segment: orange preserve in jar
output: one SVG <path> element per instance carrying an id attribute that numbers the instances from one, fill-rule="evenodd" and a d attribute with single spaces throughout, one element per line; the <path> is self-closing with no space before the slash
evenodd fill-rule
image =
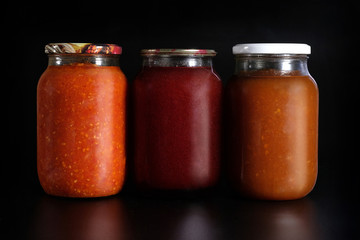
<path id="1" fill-rule="evenodd" d="M 310 76 L 307 66 L 307 57 L 310 53 L 310 46 L 303 44 L 239 44 L 233 47 L 236 63 L 235 74 L 229 82 L 226 89 L 226 127 L 228 175 L 233 186 L 245 197 L 269 200 L 286 200 L 302 198 L 312 190 L 316 182 L 318 165 L 318 89 L 314 79 Z"/>
<path id="2" fill-rule="evenodd" d="M 119 57 L 122 48 L 113 44 L 56 43 L 46 45 L 45 50 L 49 58 L 49 64 L 39 81 L 37 91 L 37 165 L 39 181 L 47 194 L 66 197 L 97 197 L 113 195 L 120 191 L 124 183 L 125 167 L 125 129 L 126 79 L 119 66 Z"/>

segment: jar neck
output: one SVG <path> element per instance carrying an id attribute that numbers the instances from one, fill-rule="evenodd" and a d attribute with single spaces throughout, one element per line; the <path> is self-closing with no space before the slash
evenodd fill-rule
<path id="1" fill-rule="evenodd" d="M 182 56 L 155 55 L 151 56 L 143 56 L 143 67 L 208 67 L 212 68 L 212 57 L 206 56 Z"/>
<path id="2" fill-rule="evenodd" d="M 235 55 L 235 75 L 270 75 L 282 75 L 280 76 L 289 75 L 309 75 L 307 64 L 308 55 L 287 55 L 281 54 L 283 55 Z"/>
<path id="3" fill-rule="evenodd" d="M 93 64 L 97 66 L 119 66 L 119 56 L 117 55 L 92 54 L 52 54 L 47 56 L 49 60 L 48 63 L 49 66 L 56 66 L 71 65 L 79 63 L 86 64 Z"/>

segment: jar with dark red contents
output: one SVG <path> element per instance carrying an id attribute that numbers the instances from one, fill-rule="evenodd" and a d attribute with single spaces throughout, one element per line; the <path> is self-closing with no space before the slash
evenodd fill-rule
<path id="1" fill-rule="evenodd" d="M 311 50 L 309 45 L 303 44 L 279 44 L 239 44 L 233 47 L 233 52 L 235 56 L 235 74 L 227 84 L 225 97 L 227 138 L 226 151 L 228 167 L 228 175 L 233 186 L 244 196 L 251 198 L 270 200 L 288 200 L 301 198 L 307 195 L 313 188 L 316 182 L 318 166 L 318 103 L 319 99 L 317 84 L 310 74 L 307 67 L 307 60 Z"/>
<path id="2" fill-rule="evenodd" d="M 135 182 L 141 189 L 150 190 L 194 190 L 207 188 L 216 184 L 219 176 L 220 152 L 220 134 L 222 83 L 219 77 L 214 71 L 212 65 L 212 59 L 217 53 L 212 50 L 184 49 L 148 49 L 140 51 L 143 58 L 143 68 L 136 78 L 133 85 L 134 123 L 134 162 Z"/>

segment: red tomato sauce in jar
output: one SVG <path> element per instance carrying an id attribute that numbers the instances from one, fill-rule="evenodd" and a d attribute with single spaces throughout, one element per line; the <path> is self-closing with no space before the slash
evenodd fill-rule
<path id="1" fill-rule="evenodd" d="M 317 157 L 318 151 L 317 147 L 318 135 L 318 87 L 307 71 L 306 64 L 306 57 L 302 56 L 283 57 L 279 56 L 239 56 L 237 59 L 239 68 L 235 75 L 228 83 L 226 93 L 227 129 L 227 146 L 228 172 L 232 184 L 242 195 L 252 198 L 271 200 L 284 200 L 297 199 L 305 196 L 312 190 L 316 182 L 318 167 Z M 251 70 L 248 65 L 256 69 Z"/>
<path id="2" fill-rule="evenodd" d="M 56 65 L 49 65 L 41 77 L 38 86 L 37 97 L 38 105 L 37 109 L 38 135 L 38 159 L 37 163 L 39 180 L 45 192 L 51 195 L 70 197 L 96 197 L 112 195 L 118 193 L 123 186 L 125 170 L 125 114 L 126 78 L 118 66 L 101 66 L 97 64 L 86 62 L 78 62 L 78 57 L 65 55 L 56 57 L 72 63 Z M 101 61 L 102 56 L 97 56 L 97 61 Z M 90 55 L 85 58 L 92 59 Z M 115 58 L 109 61 L 117 61 Z"/>
<path id="3" fill-rule="evenodd" d="M 135 180 L 139 186 L 149 189 L 176 190 L 191 190 L 205 188 L 213 185 L 218 181 L 220 158 L 220 137 L 221 103 L 222 84 L 219 78 L 208 65 L 192 66 L 167 66 L 168 62 L 160 66 L 145 66 L 136 79 L 134 83 L 135 143 Z M 186 61 L 182 58 L 169 61 Z M 199 57 L 193 61 L 201 59 Z"/>

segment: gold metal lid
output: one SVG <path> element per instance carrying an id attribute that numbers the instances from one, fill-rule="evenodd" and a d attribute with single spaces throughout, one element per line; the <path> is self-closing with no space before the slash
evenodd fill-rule
<path id="1" fill-rule="evenodd" d="M 120 55 L 122 52 L 122 48 L 119 46 L 115 44 L 105 44 L 83 43 L 50 43 L 45 46 L 45 53 L 48 54 L 99 54 Z"/>

